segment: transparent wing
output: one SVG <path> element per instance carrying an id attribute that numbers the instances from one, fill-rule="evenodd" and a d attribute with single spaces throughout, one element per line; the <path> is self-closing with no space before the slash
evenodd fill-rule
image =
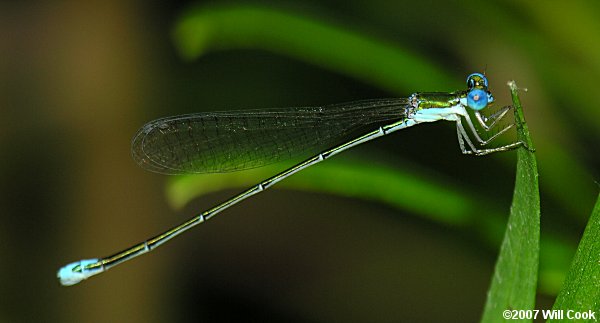
<path id="1" fill-rule="evenodd" d="M 335 143 L 364 126 L 405 117 L 408 99 L 381 99 L 377 100 L 359 101 L 320 107 L 308 107 L 277 109 L 198 113 L 157 119 L 148 123 L 141 128 L 132 140 L 132 156 L 141 167 L 154 172 L 169 174 L 229 172 L 263 166 L 303 154 L 315 153 Z"/>

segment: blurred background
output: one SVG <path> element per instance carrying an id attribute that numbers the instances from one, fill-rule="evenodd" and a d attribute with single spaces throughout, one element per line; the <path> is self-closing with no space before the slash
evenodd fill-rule
<path id="1" fill-rule="evenodd" d="M 232 2 L 224 1 L 121 2 L 119 1 L 37 1 L 0 3 L 0 156 L 0 322 L 326 322 L 475 321 L 480 318 L 512 198 L 516 153 L 510 152 L 477 159 L 460 154 L 453 124 L 435 123 L 404 130 L 338 156 L 232 208 L 163 248 L 73 287 L 60 287 L 55 272 L 62 265 L 83 258 L 106 256 L 145 239 L 237 193 L 257 179 L 282 171 L 286 165 L 276 165 L 246 178 L 244 173 L 216 177 L 172 178 L 143 171 L 130 158 L 130 138 L 143 123 L 162 116 L 216 110 L 319 105 L 371 98 L 406 96 L 418 91 L 449 91 L 463 89 L 467 74 L 485 71 L 499 106 L 511 103 L 506 81 L 514 80 L 524 89 L 521 98 L 537 152 L 542 208 L 542 237 L 538 307 L 549 309 L 570 263 L 598 191 L 600 109 L 595 86 L 600 75 L 599 2 L 587 1 L 553 2 L 503 1 L 341 1 L 337 0 Z"/>

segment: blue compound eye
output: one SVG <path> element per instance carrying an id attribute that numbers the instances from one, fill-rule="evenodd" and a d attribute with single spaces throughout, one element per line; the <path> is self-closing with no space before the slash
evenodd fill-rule
<path id="1" fill-rule="evenodd" d="M 473 73 L 467 77 L 467 85 L 469 89 L 478 88 L 480 88 L 487 89 L 488 85 L 488 81 L 486 77 L 483 74 L 479 73 Z"/>
<path id="2" fill-rule="evenodd" d="M 488 104 L 488 94 L 486 91 L 479 89 L 474 89 L 470 91 L 469 91 L 467 95 L 467 105 L 472 109 L 477 111 L 481 110 L 487 106 Z"/>

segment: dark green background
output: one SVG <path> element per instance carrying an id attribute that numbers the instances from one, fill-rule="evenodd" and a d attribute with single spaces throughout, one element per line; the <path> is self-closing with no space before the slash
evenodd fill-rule
<path id="1" fill-rule="evenodd" d="M 431 70 L 395 65 L 365 49 L 342 54 L 380 71 L 394 71 L 384 80 L 362 76 L 328 61 L 305 60 L 302 46 L 292 55 L 251 44 L 219 50 L 219 40 L 198 59 L 186 62 L 176 52 L 171 33 L 178 19 L 193 5 L 182 1 L 165 4 L 120 1 L 56 2 L 39 1 L 26 3 L 0 2 L 0 109 L 0 220 L 0 321 L 23 322 L 55 321 L 60 322 L 249 322 L 332 322 L 475 321 L 481 316 L 503 227 L 493 232 L 478 230 L 477 222 L 461 226 L 358 197 L 350 198 L 295 189 L 274 189 L 230 209 L 221 216 L 154 253 L 71 288 L 61 287 L 54 272 L 68 261 L 109 254 L 167 228 L 239 191 L 235 188 L 200 197 L 181 211 L 169 208 L 165 194 L 166 177 L 139 170 L 130 157 L 130 138 L 143 123 L 161 116 L 210 110 L 315 105 L 379 97 L 406 96 L 415 91 L 448 91 L 463 88 L 466 75 L 485 69 L 499 105 L 511 103 L 506 81 L 513 79 L 529 91 L 520 95 L 538 153 L 542 214 L 542 241 L 539 308 L 549 309 L 593 205 L 598 188 L 600 110 L 596 83 L 600 75 L 599 6 L 596 2 L 463 1 L 459 4 L 442 1 L 329 1 L 251 2 L 261 8 L 273 8 L 348 32 L 418 58 Z M 327 162 L 368 161 L 364 173 L 383 165 L 459 189 L 467 197 L 486 198 L 477 215 L 508 214 L 514 180 L 514 152 L 476 159 L 460 153 L 452 124 L 421 125 L 354 149 Z M 307 34 L 305 41 L 331 44 L 327 50 L 336 54 L 336 45 L 317 34 Z M 230 2 L 212 1 L 199 7 L 221 6 Z"/>

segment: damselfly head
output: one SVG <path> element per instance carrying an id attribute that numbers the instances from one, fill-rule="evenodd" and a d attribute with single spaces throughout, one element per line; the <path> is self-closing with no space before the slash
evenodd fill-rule
<path id="1" fill-rule="evenodd" d="M 467 84 L 468 88 L 467 99 L 467 106 L 476 111 L 481 110 L 486 107 L 494 101 L 494 98 L 490 91 L 488 91 L 488 80 L 483 74 L 479 73 L 473 73 L 467 77 Z"/>

